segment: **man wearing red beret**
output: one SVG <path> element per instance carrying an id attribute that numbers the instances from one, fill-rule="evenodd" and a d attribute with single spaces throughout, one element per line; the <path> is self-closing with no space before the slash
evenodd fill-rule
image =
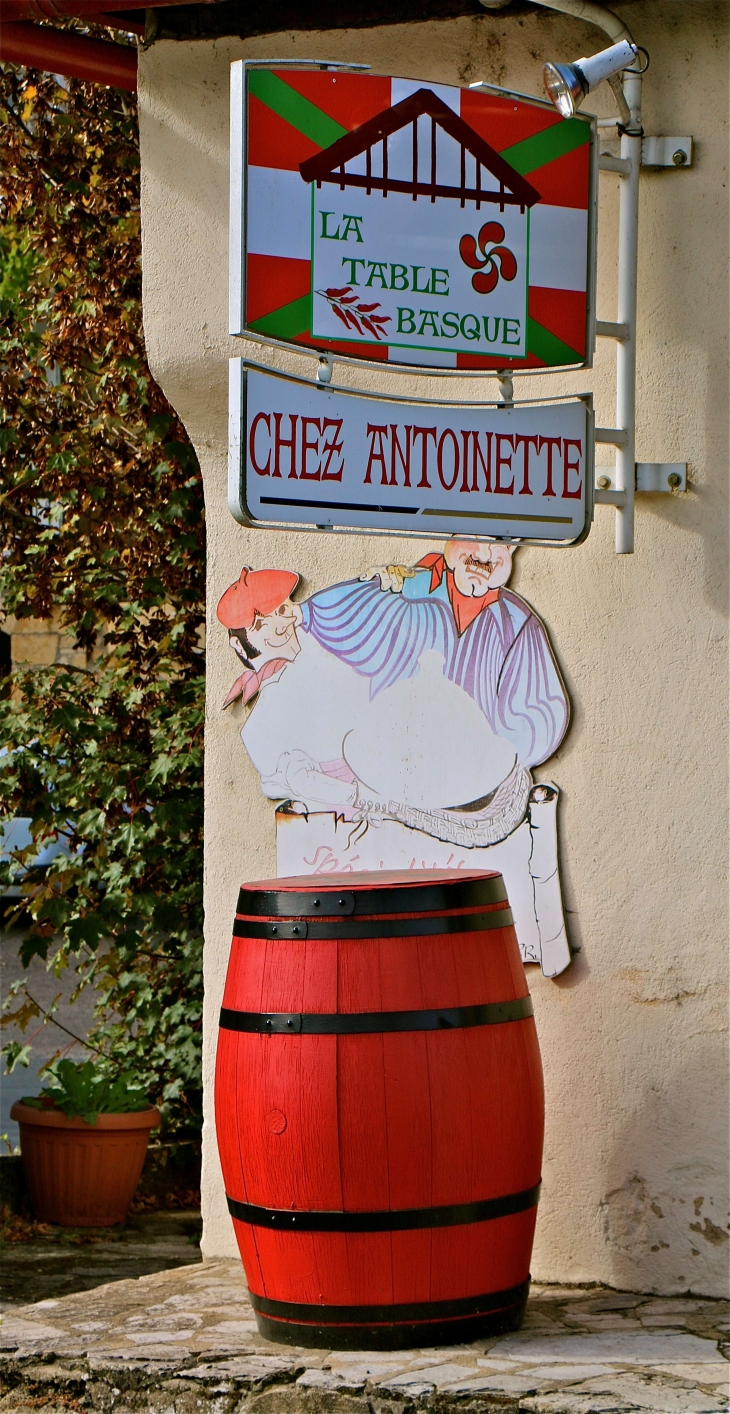
<path id="1" fill-rule="evenodd" d="M 229 643 L 243 663 L 245 670 L 234 682 L 223 704 L 224 709 L 240 697 L 244 704 L 250 701 L 267 681 L 274 680 L 301 651 L 296 630 L 302 624 L 302 608 L 290 598 L 299 581 L 299 575 L 289 571 L 269 569 L 255 571 L 245 566 L 238 580 L 223 595 L 217 607 L 217 618 L 229 630 Z"/>
<path id="2" fill-rule="evenodd" d="M 223 708 L 239 699 L 246 705 L 262 692 L 265 708 L 247 715 L 241 735 L 249 755 L 260 775 L 263 792 L 272 799 L 291 798 L 342 811 L 352 807 L 357 797 L 357 782 L 341 756 L 343 732 L 352 725 L 351 713 L 356 712 L 358 696 L 368 698 L 368 681 L 324 649 L 310 635 L 303 645 L 296 634 L 303 621 L 303 607 L 291 599 L 300 577 L 293 572 L 268 569 L 255 571 L 245 566 L 237 582 L 227 588 L 218 605 L 217 618 L 229 631 L 229 642 L 246 669 L 230 687 Z M 287 665 L 294 676 L 279 685 Z"/>

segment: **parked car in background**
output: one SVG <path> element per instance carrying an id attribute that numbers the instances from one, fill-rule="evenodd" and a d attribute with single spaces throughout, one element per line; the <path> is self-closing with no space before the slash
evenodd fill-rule
<path id="1" fill-rule="evenodd" d="M 23 850 L 33 843 L 30 827 L 32 817 L 17 817 L 0 824 L 0 864 L 11 863 L 11 884 L 4 886 L 0 885 L 0 898 L 21 897 L 23 880 L 31 873 L 45 872 L 53 860 L 61 854 L 69 854 L 67 842 L 63 839 L 51 840 L 38 846 L 36 853 L 25 864 L 13 863 L 13 857 L 16 851 Z"/>

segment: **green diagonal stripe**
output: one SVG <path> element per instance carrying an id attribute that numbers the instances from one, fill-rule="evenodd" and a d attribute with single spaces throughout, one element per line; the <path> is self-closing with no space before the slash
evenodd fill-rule
<path id="1" fill-rule="evenodd" d="M 500 155 L 520 174 L 524 176 L 568 153 L 590 140 L 590 124 L 579 119 L 566 119 L 502 151 Z"/>
<path id="2" fill-rule="evenodd" d="M 529 351 L 542 360 L 549 366 L 580 362 L 584 357 L 543 326 L 530 317 L 528 321 L 527 347 Z"/>
<path id="3" fill-rule="evenodd" d="M 289 340 L 309 331 L 310 313 L 310 296 L 306 295 L 250 323 L 248 327 L 255 332 L 285 340 Z"/>
<path id="4" fill-rule="evenodd" d="M 248 327 L 255 332 L 284 340 L 290 340 L 309 331 L 310 309 L 310 297 L 306 295 L 250 323 Z M 530 317 L 528 323 L 528 350 L 549 365 L 559 365 L 579 362 L 583 356 Z"/>
<path id="5" fill-rule="evenodd" d="M 250 69 L 248 73 L 249 92 L 320 148 L 326 148 L 347 133 L 346 129 L 270 71 L 262 69 Z"/>

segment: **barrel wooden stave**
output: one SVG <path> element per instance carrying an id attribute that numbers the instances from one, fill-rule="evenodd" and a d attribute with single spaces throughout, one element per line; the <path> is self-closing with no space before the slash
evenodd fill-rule
<path id="1" fill-rule="evenodd" d="M 518 949 L 488 946 L 493 935 L 471 934 L 360 940 L 285 942 L 254 938 L 234 939 L 222 1005 L 243 1010 L 270 1012 L 332 1012 L 402 1010 L 474 1005 L 526 996 L 528 991 Z M 454 953 L 454 944 L 458 943 L 458 959 Z"/>
<path id="2" fill-rule="evenodd" d="M 231 1168 L 237 1179 L 245 1172 L 245 1199 L 239 1186 L 229 1195 L 262 1207 L 307 1210 L 375 1211 L 473 1202 L 531 1188 L 539 1181 L 542 1137 L 540 1091 L 533 1079 L 537 1049 L 532 1020 L 456 1031 L 355 1036 L 271 1036 L 229 1034 L 221 1048 L 235 1048 L 236 1108 L 239 1142 Z M 228 1065 L 221 1073 L 219 1095 L 230 1084 Z M 509 1086 L 501 1078 L 504 1067 L 510 1070 Z M 231 1104 L 219 1100 L 223 1114 Z"/>
<path id="3" fill-rule="evenodd" d="M 366 1234 L 360 1233 L 330 1234 L 273 1232 L 233 1220 L 251 1292 L 283 1302 L 353 1306 L 419 1302 L 435 1302 L 480 1295 L 486 1290 L 508 1291 L 526 1280 L 534 1235 L 536 1209 L 478 1224 L 410 1232 Z M 250 1230 L 254 1232 L 258 1269 L 265 1273 L 260 1285 L 254 1280 L 247 1256 Z"/>

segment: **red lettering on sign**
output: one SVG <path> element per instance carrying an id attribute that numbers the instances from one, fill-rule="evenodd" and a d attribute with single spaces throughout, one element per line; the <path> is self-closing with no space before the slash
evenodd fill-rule
<path id="1" fill-rule="evenodd" d="M 343 452 L 343 442 L 338 440 L 343 424 L 343 419 L 326 418 L 322 419 L 322 432 L 325 439 L 328 429 L 335 429 L 330 441 L 324 440 L 322 447 L 322 458 L 326 455 L 327 459 L 322 468 L 321 480 L 341 481 L 344 467 L 344 455 L 337 470 L 329 470 L 333 456 L 337 455 L 341 456 Z"/>
<path id="2" fill-rule="evenodd" d="M 516 452 L 521 443 L 524 447 L 523 456 L 523 484 L 519 494 L 522 495 L 532 495 L 529 484 L 529 456 L 530 446 L 537 448 L 538 440 L 537 435 L 531 436 L 516 434 L 514 441 Z"/>
<path id="3" fill-rule="evenodd" d="M 445 490 L 449 491 L 453 489 L 458 478 L 460 466 L 460 455 L 457 437 L 452 429 L 446 428 L 439 440 L 437 452 L 437 469 L 440 482 Z M 446 480 L 444 473 L 444 445 L 447 438 L 451 439 L 453 450 L 453 472 L 450 482 Z"/>
<path id="4" fill-rule="evenodd" d="M 380 463 L 381 469 L 381 485 L 385 486 L 389 485 L 385 457 L 385 451 L 382 438 L 388 436 L 388 426 L 367 424 L 367 435 L 371 438 L 368 462 L 364 480 L 364 484 L 371 484 L 371 475 L 373 467 L 376 463 Z"/>
<path id="5" fill-rule="evenodd" d="M 319 455 L 319 441 L 322 430 L 320 419 L 302 416 L 301 421 L 301 460 L 300 479 L 320 480 L 320 467 L 319 462 L 315 471 L 308 471 L 307 466 L 308 451 L 312 451 Z M 317 431 L 317 437 L 314 442 L 308 441 L 308 431 L 310 427 L 315 427 Z"/>
<path id="6" fill-rule="evenodd" d="M 570 462 L 568 448 L 577 448 L 579 459 L 582 455 L 582 441 L 574 439 L 565 439 L 563 445 L 563 498 L 580 498 L 582 490 L 582 478 L 576 489 L 569 490 L 569 477 L 571 472 L 580 473 L 580 461 Z"/>
<path id="7" fill-rule="evenodd" d="M 555 450 L 560 451 L 563 440 L 559 437 L 547 437 L 539 436 L 538 455 L 542 453 L 543 447 L 547 447 L 547 464 L 546 485 L 543 494 L 544 497 L 554 497 L 556 493 L 553 488 L 553 454 Z"/>
<path id="8" fill-rule="evenodd" d="M 514 452 L 514 436 L 507 434 L 496 433 L 495 438 L 495 481 L 494 490 L 495 494 L 514 494 L 514 476 L 509 485 L 503 485 L 501 481 L 501 473 L 503 466 L 512 471 L 512 456 L 502 456 L 501 443 L 507 443 Z"/>
<path id="9" fill-rule="evenodd" d="M 249 459 L 254 470 L 260 476 L 270 476 L 271 451 L 269 451 L 265 466 L 259 465 L 256 458 L 255 441 L 259 423 L 263 421 L 270 436 L 270 416 L 260 412 L 255 417 L 251 425 L 249 436 Z M 274 475 L 280 475 L 276 471 Z"/>
<path id="10" fill-rule="evenodd" d="M 479 492 L 478 471 L 480 464 L 484 479 L 486 493 L 491 494 L 492 441 L 493 433 L 485 432 L 487 447 L 487 458 L 486 463 L 481 449 L 479 432 L 475 430 L 462 432 L 462 438 L 464 446 L 462 483 L 459 492 Z M 468 450 L 470 438 L 472 442 L 472 474 L 471 485 L 469 485 Z"/>
<path id="11" fill-rule="evenodd" d="M 403 486 L 407 487 L 411 486 L 410 477 L 411 435 L 412 429 L 410 425 L 404 426 L 405 442 L 405 452 L 398 441 L 397 425 L 391 424 L 391 437 L 390 486 L 397 486 L 396 467 L 396 456 L 399 456 L 404 476 Z"/>
<path id="12" fill-rule="evenodd" d="M 428 428 L 413 425 L 413 442 L 415 443 L 416 436 L 422 436 L 421 478 L 418 484 L 419 488 L 431 489 L 427 474 L 428 448 L 428 438 L 432 437 L 435 445 L 436 443 L 437 431 L 436 427 Z"/>
<path id="13" fill-rule="evenodd" d="M 470 439 L 474 435 L 471 431 L 462 429 L 461 435 L 463 444 L 463 450 L 462 465 L 463 469 L 462 482 L 460 489 L 461 493 L 468 493 L 470 489 L 468 477 L 468 460 Z"/>
<path id="14" fill-rule="evenodd" d="M 291 437 L 287 439 L 281 437 L 281 428 L 282 414 L 274 412 L 275 430 L 274 461 L 273 477 L 281 476 L 280 463 L 281 448 L 288 448 L 290 456 L 290 467 L 288 475 L 289 479 L 297 479 L 296 462 L 296 449 L 295 445 L 296 435 L 296 425 L 298 421 L 298 415 L 289 414 Z"/>

